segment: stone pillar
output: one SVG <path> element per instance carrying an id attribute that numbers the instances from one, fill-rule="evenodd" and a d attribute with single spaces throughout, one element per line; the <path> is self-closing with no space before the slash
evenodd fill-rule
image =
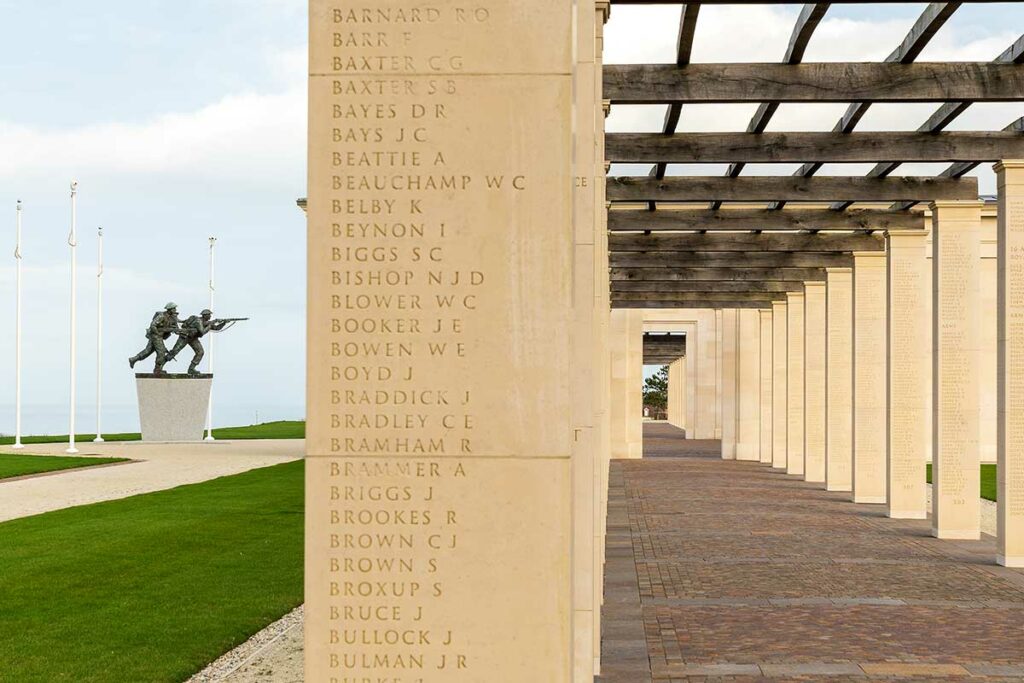
<path id="1" fill-rule="evenodd" d="M 723 334 L 723 309 L 715 309 L 715 322 L 716 340 L 715 344 L 716 360 L 715 366 L 716 370 L 715 376 L 716 382 L 715 397 L 716 395 L 716 419 L 714 435 L 713 439 L 723 439 L 723 412 L 724 408 L 723 397 L 723 365 L 724 361 L 723 354 L 724 347 Z"/>
<path id="2" fill-rule="evenodd" d="M 573 144 L 574 232 L 573 299 L 574 319 L 570 359 L 573 438 L 573 641 L 573 680 L 577 683 L 592 683 L 595 673 L 594 648 L 596 616 L 600 609 L 595 586 L 601 566 L 595 554 L 595 526 L 600 494 L 595 485 L 599 458 L 599 437 L 596 419 L 598 408 L 596 397 L 599 384 L 599 367 L 595 351 L 598 310 L 595 306 L 595 295 L 600 279 L 594 267 L 597 250 L 597 215 L 599 211 L 596 188 L 604 179 L 604 172 L 598 172 L 596 139 L 600 101 L 596 90 L 595 63 L 596 36 L 594 0 L 578 0 L 576 4 L 577 39 L 576 62 L 573 77 L 575 139 Z"/>
<path id="3" fill-rule="evenodd" d="M 788 433 L 788 302 L 776 300 L 773 304 L 772 379 L 772 468 L 785 470 L 787 465 Z"/>
<path id="4" fill-rule="evenodd" d="M 855 252 L 854 257 L 854 335 L 854 364 L 853 501 L 859 503 L 885 504 L 886 500 L 886 454 L 887 442 L 885 430 L 887 415 L 886 389 L 887 375 L 886 337 L 887 283 L 886 256 L 884 252 Z"/>
<path id="5" fill-rule="evenodd" d="M 698 320 L 696 350 L 696 380 L 695 421 L 693 439 L 716 439 L 720 403 L 718 397 L 719 375 L 716 312 L 711 309 L 703 309 L 698 312 Z"/>
<path id="6" fill-rule="evenodd" d="M 787 435 L 787 474 L 804 475 L 804 434 L 805 426 L 804 381 L 805 366 L 804 351 L 804 319 L 805 297 L 803 292 L 787 294 L 788 338 L 787 369 L 787 414 L 788 418 Z"/>
<path id="7" fill-rule="evenodd" d="M 853 427 L 853 268 L 828 268 L 827 273 L 826 403 L 826 489 L 830 491 L 852 492 Z"/>
<path id="8" fill-rule="evenodd" d="M 594 189 L 596 213 L 595 230 L 595 307 L 597 311 L 597 344 L 593 347 L 599 371 L 596 393 L 600 399 L 597 420 L 599 435 L 599 465 L 595 472 L 594 484 L 597 491 L 598 503 L 595 507 L 594 530 L 595 534 L 594 553 L 595 578 L 594 585 L 594 621 L 592 651 L 595 675 L 601 675 L 601 606 L 604 601 L 604 571 L 610 449 L 610 366 L 609 343 L 610 305 L 610 274 L 608 266 L 608 246 L 606 188 L 607 168 L 604 149 L 605 118 L 610 111 L 602 96 L 602 82 L 603 24 L 607 20 L 610 7 L 607 0 L 596 0 L 594 28 L 595 46 L 593 79 L 596 104 L 601 104 L 593 113 L 595 121 L 594 158 L 595 177 L 599 179 Z"/>
<path id="9" fill-rule="evenodd" d="M 737 407 L 737 459 L 745 461 L 760 461 L 760 409 L 761 401 L 760 362 L 760 312 L 756 309 L 738 309 L 738 318 Z"/>
<path id="10" fill-rule="evenodd" d="M 684 393 L 684 389 L 681 385 L 680 371 L 684 362 L 681 358 L 668 366 L 667 407 L 667 421 L 674 426 L 682 428 L 681 411 L 681 400 Z"/>
<path id="11" fill-rule="evenodd" d="M 698 377 L 697 373 L 698 343 L 698 322 L 694 321 L 687 333 L 687 354 L 684 360 L 685 370 L 685 422 L 686 438 L 693 439 L 696 428 L 697 388 Z"/>
<path id="12" fill-rule="evenodd" d="M 813 483 L 825 483 L 826 477 L 826 334 L 827 327 L 826 282 L 805 282 L 805 309 L 804 324 L 805 370 L 804 393 L 805 424 L 804 445 L 805 467 L 804 480 Z"/>
<path id="13" fill-rule="evenodd" d="M 1024 567 L 1024 161 L 1006 161 L 996 165 L 999 191 L 998 256 L 998 356 L 997 364 L 998 414 L 999 427 L 997 444 L 998 510 L 998 564 L 1012 567 Z"/>
<path id="14" fill-rule="evenodd" d="M 932 205 L 933 271 L 933 494 L 932 525 L 933 533 L 937 538 L 975 539 L 980 537 L 979 390 L 978 361 L 981 319 L 979 290 L 981 201 L 941 202 Z"/>
<path id="15" fill-rule="evenodd" d="M 305 682 L 320 683 L 349 679 L 409 679 L 409 662 L 421 657 L 420 681 L 568 681 L 573 675 L 574 553 L 572 338 L 573 320 L 572 141 L 573 3 L 535 0 L 511 3 L 483 0 L 472 23 L 460 22 L 452 5 L 441 5 L 432 25 L 376 26 L 391 49 L 375 77 L 411 86 L 365 93 L 358 61 L 383 56 L 381 48 L 337 47 L 332 35 L 346 25 L 348 9 L 326 0 L 310 0 L 306 526 L 305 543 Z M 372 174 L 394 174 L 418 165 L 469 179 L 456 190 L 362 190 Z M 394 111 L 394 118 L 374 121 L 386 142 L 365 141 L 345 110 Z M 363 284 L 374 269 L 360 255 L 377 248 L 391 255 L 386 283 Z M 430 643 L 387 645 L 371 636 L 387 631 L 428 633 Z M 367 538 L 394 537 L 397 545 L 353 552 L 345 538 L 364 534 Z M 386 237 L 346 230 L 345 225 L 377 221 L 396 226 Z M 351 621 L 345 608 L 387 612 L 387 620 Z M 408 501 L 377 501 L 365 493 L 379 488 L 401 491 Z M 392 0 L 388 7 L 412 10 L 419 2 Z M 343 632 L 362 634 L 354 645 L 341 644 Z M 380 167 L 365 168 L 361 156 L 383 159 Z M 509 106 L 509 79 L 515 80 L 516 106 Z M 391 304 L 373 303 L 386 294 Z"/>
<path id="16" fill-rule="evenodd" d="M 995 463 L 997 459 L 998 411 L 997 401 L 998 393 L 997 377 L 998 373 L 998 325 L 983 324 L 980 330 L 979 346 L 979 456 L 981 463 Z M 986 321 L 998 321 L 998 218 L 991 210 L 983 210 L 980 252 L 980 282 L 981 320 Z"/>
<path id="17" fill-rule="evenodd" d="M 771 309 L 760 309 L 759 313 L 760 319 L 760 341 L 759 356 L 760 378 L 760 463 L 770 465 L 774 462 L 772 452 L 773 446 L 772 417 L 773 405 L 772 393 L 773 389 L 773 313 Z"/>
<path id="18" fill-rule="evenodd" d="M 610 315 L 610 355 L 611 386 L 610 417 L 611 458 L 622 459 L 629 457 L 629 432 L 628 425 L 630 418 L 628 391 L 629 371 L 629 335 L 630 311 L 626 309 L 612 309 Z"/>
<path id="19" fill-rule="evenodd" d="M 644 311 L 632 308 L 629 312 L 629 343 L 627 396 L 628 414 L 627 430 L 628 446 L 628 457 L 632 459 L 642 459 L 643 425 L 643 327 Z"/>
<path id="20" fill-rule="evenodd" d="M 687 411 L 688 405 L 687 401 L 688 389 L 687 361 L 685 357 L 675 362 L 678 367 L 677 372 L 677 380 L 678 422 L 677 426 L 681 429 L 685 430 L 689 429 L 687 422 Z"/>
<path id="21" fill-rule="evenodd" d="M 926 359 L 921 350 L 922 339 L 926 339 L 928 323 L 926 316 L 926 230 L 889 230 L 887 241 L 888 350 L 887 400 L 888 404 L 887 437 L 887 500 L 889 517 L 905 519 L 925 519 L 927 503 L 925 454 L 927 437 L 925 432 L 926 384 Z"/>
<path id="22" fill-rule="evenodd" d="M 738 309 L 724 309 L 722 312 L 721 387 L 722 423 L 722 459 L 736 459 L 738 431 L 738 405 L 737 398 L 738 376 Z"/>

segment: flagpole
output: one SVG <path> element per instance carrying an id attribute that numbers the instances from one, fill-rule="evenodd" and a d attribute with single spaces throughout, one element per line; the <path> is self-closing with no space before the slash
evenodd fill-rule
<path id="1" fill-rule="evenodd" d="M 77 238 L 77 214 L 76 210 L 77 194 L 77 182 L 71 182 L 71 229 L 68 240 L 71 251 L 71 301 L 70 324 L 70 380 L 69 423 L 69 446 L 65 453 L 71 454 L 78 453 L 75 442 L 76 392 L 76 335 L 77 313 L 77 267 L 76 260 Z"/>
<path id="2" fill-rule="evenodd" d="M 214 307 L 215 278 L 215 249 L 217 238 L 209 237 L 209 309 L 212 311 Z M 212 397 L 212 386 L 208 405 L 205 441 L 215 441 L 212 432 L 212 410 L 213 406 Z M 209 335 L 208 366 L 209 373 L 212 375 L 214 371 L 214 335 Z"/>
<path id="3" fill-rule="evenodd" d="M 96 384 L 96 432 L 95 443 L 103 443 L 102 432 L 102 371 L 103 313 L 103 276 L 104 272 L 103 257 L 103 229 L 101 226 L 98 230 L 97 291 L 97 322 L 96 329 L 97 333 Z"/>
<path id="4" fill-rule="evenodd" d="M 21 345 L 22 329 L 22 255 L 21 251 L 22 231 L 22 202 L 18 199 L 16 207 L 16 244 L 14 255 L 16 262 L 16 302 L 15 345 L 16 366 L 15 375 L 15 438 L 14 449 L 22 449 L 21 436 L 21 381 L 22 349 Z"/>

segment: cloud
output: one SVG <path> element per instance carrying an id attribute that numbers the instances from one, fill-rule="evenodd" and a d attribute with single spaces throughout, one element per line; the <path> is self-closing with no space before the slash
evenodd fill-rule
<path id="1" fill-rule="evenodd" d="M 114 123 L 56 130 L 0 121 L 0 178 L 62 175 L 68 177 L 107 173 L 168 173 L 246 182 L 278 181 L 283 173 L 303 175 L 304 171 L 306 126 L 306 100 L 304 87 L 293 87 L 282 92 L 269 94 L 251 93 L 227 95 L 218 102 L 191 112 L 165 114 L 140 124 Z"/>

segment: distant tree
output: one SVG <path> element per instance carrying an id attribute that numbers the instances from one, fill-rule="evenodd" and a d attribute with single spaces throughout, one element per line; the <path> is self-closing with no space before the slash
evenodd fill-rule
<path id="1" fill-rule="evenodd" d="M 668 366 L 663 366 L 656 374 L 646 379 L 644 383 L 643 392 L 643 401 L 645 406 L 656 408 L 663 410 L 667 409 L 668 401 Z"/>

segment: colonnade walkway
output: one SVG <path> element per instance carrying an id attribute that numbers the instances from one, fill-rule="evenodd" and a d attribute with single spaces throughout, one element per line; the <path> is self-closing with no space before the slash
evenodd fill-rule
<path id="1" fill-rule="evenodd" d="M 718 441 L 684 441 L 683 432 L 666 424 L 647 424 L 644 430 L 644 459 L 611 461 L 603 619 L 603 683 L 640 683 L 645 681 L 866 680 L 1024 680 L 1024 571 L 995 566 L 993 538 L 970 542 L 933 539 L 928 521 L 891 520 L 885 517 L 883 506 L 852 504 L 847 494 L 831 493 L 757 463 L 721 460 Z"/>

